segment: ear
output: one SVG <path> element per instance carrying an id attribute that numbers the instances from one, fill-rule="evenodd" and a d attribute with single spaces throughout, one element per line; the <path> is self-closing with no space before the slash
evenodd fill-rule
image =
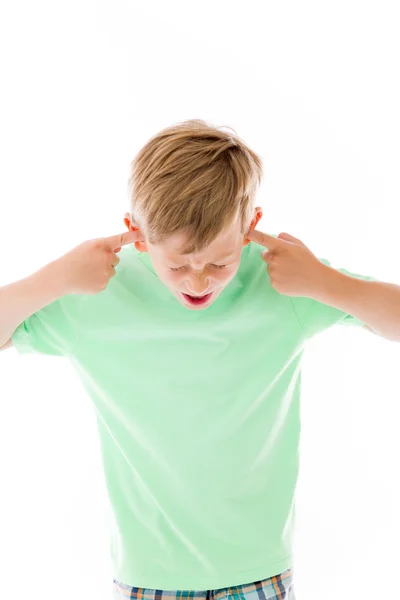
<path id="1" fill-rule="evenodd" d="M 125 213 L 124 219 L 124 223 L 128 230 L 129 231 L 140 231 L 140 228 L 132 220 L 130 213 Z M 144 236 L 143 237 L 143 241 L 134 242 L 135 247 L 138 251 L 143 252 L 148 252 L 148 251 Z"/>
<path id="2" fill-rule="evenodd" d="M 255 229 L 258 223 L 262 217 L 263 216 L 263 212 L 261 207 L 255 207 L 254 217 L 250 224 L 249 229 Z M 243 246 L 247 246 L 250 242 L 251 240 L 245 237 L 244 236 L 243 245 Z"/>

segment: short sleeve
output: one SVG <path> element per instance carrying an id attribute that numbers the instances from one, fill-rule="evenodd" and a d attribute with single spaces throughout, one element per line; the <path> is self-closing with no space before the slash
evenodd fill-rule
<path id="1" fill-rule="evenodd" d="M 336 324 L 342 324 L 340 325 L 362 327 L 366 325 L 364 322 L 345 312 L 310 298 L 300 297 L 290 297 L 291 303 L 297 318 L 304 332 L 306 338 L 309 338 L 323 331 Z M 375 277 L 353 273 L 343 268 L 339 268 L 338 271 L 350 276 L 367 281 L 379 281 Z M 318 259 L 329 267 L 331 263 L 325 259 Z"/>
<path id="2" fill-rule="evenodd" d="M 78 341 L 80 330 L 81 317 L 86 296 L 80 295 L 69 295 L 51 303 L 28 318 L 18 326 L 11 338 L 13 345 L 20 354 L 32 353 L 39 353 L 57 356 L 65 356 L 70 354 Z"/>

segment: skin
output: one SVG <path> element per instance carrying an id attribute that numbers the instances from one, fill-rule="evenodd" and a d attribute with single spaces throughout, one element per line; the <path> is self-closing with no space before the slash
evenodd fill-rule
<path id="1" fill-rule="evenodd" d="M 184 245 L 187 238 L 184 231 L 172 236 L 162 244 L 151 244 L 140 231 L 136 223 L 132 221 L 131 216 L 127 212 L 124 221 L 129 231 L 139 231 L 143 240 L 135 243 L 135 248 L 141 252 L 148 252 L 155 270 L 159 278 L 184 306 L 191 310 L 203 310 L 211 305 L 235 276 L 239 268 L 242 249 L 251 242 L 241 231 L 241 224 L 238 218 L 226 231 L 220 234 L 209 246 L 198 253 L 188 254 L 182 254 L 180 250 Z M 206 295 L 212 293 L 208 300 L 198 305 L 193 305 L 183 294 L 198 297 Z M 262 209 L 258 206 L 254 212 L 254 216 L 249 229 L 254 229 L 262 216 Z"/>
<path id="2" fill-rule="evenodd" d="M 282 232 L 276 237 L 253 229 L 247 232 L 249 239 L 268 249 L 262 252 L 261 256 L 266 263 L 271 284 L 278 293 L 293 297 L 307 297 L 340 310 L 344 313 L 350 314 L 364 323 L 364 329 L 391 341 L 400 341 L 400 318 L 399 314 L 400 298 L 400 285 L 385 282 L 364 280 L 346 274 L 321 262 L 311 250 L 299 239 L 287 233 Z"/>
<path id="3" fill-rule="evenodd" d="M 0 320 L 0 350 L 11 347 L 11 336 L 19 324 L 31 315 L 64 295 L 76 293 L 95 294 L 105 289 L 119 262 L 118 253 L 122 246 L 133 243 L 140 252 L 149 252 L 161 279 L 182 304 L 193 310 L 200 310 L 212 304 L 236 273 L 239 266 L 242 247 L 253 241 L 267 248 L 261 255 L 266 264 L 271 283 L 275 290 L 284 295 L 309 297 L 352 315 L 367 324 L 365 329 L 392 341 L 400 341 L 400 285 L 376 281 L 365 281 L 345 274 L 320 262 L 302 241 L 286 233 L 280 233 L 278 238 L 254 230 L 262 215 L 261 209 L 257 208 L 250 226 L 245 235 L 241 234 L 239 224 L 235 223 L 202 252 L 194 255 L 183 255 L 178 251 L 185 239 L 182 235 L 169 239 L 167 244 L 158 247 L 147 243 L 138 227 L 132 223 L 128 214 L 125 218 L 125 223 L 129 231 L 115 236 L 86 241 L 26 278 L 0 288 L 0 315 L 8 317 Z M 196 292 L 199 297 L 208 291 L 212 291 L 210 302 L 196 307 L 187 303 L 181 292 Z M 177 261 L 173 265 L 168 261 Z"/>

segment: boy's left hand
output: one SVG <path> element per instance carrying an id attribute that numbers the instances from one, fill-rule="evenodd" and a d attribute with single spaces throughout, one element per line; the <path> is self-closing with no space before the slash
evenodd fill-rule
<path id="1" fill-rule="evenodd" d="M 268 264 L 267 268 L 273 288 L 281 294 L 289 296 L 316 297 L 319 291 L 323 287 L 331 269 L 317 258 L 302 241 L 286 233 L 280 233 L 277 238 L 251 228 L 246 234 L 246 238 L 267 248 L 261 255 L 263 260 Z"/>

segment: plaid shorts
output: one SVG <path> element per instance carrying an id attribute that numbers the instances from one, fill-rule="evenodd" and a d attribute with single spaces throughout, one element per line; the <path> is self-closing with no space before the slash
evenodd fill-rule
<path id="1" fill-rule="evenodd" d="M 114 579 L 114 596 L 115 600 L 216 600 L 295 600 L 292 569 L 288 569 L 284 573 L 259 581 L 253 583 L 207 591 L 193 591 L 189 590 L 181 591 L 168 591 L 131 587 L 124 584 Z"/>

